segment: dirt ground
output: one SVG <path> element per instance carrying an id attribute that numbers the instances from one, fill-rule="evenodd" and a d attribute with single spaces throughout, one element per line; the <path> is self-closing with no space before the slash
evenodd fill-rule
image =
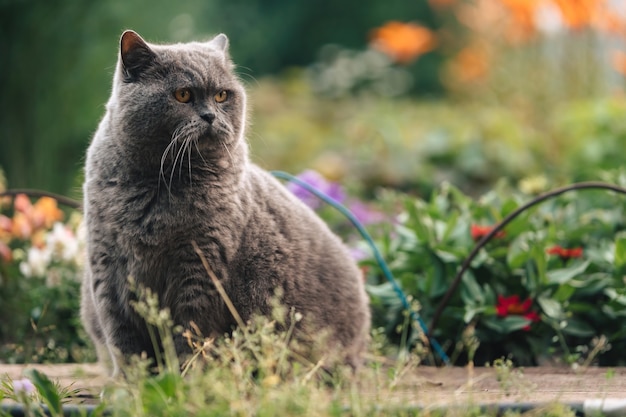
<path id="1" fill-rule="evenodd" d="M 364 394 L 378 396 L 388 404 L 419 406 L 424 407 L 481 405 L 511 403 L 528 403 L 537 404 L 555 402 L 570 404 L 590 399 L 626 399 L 626 368 L 584 368 L 576 371 L 568 368 L 554 368 L 544 367 L 503 370 L 478 367 L 473 369 L 454 367 L 445 368 L 417 367 L 397 377 L 391 390 L 387 389 L 387 384 L 378 384 L 385 387 L 384 392 L 377 390 L 375 381 L 364 381 Z M 0 365 L 0 376 L 7 374 L 14 379 L 19 378 L 26 367 L 36 368 L 64 386 L 73 384 L 73 388 L 82 388 L 85 394 L 92 394 L 97 396 L 101 388 L 107 381 L 100 367 L 94 364 L 46 365 Z"/>

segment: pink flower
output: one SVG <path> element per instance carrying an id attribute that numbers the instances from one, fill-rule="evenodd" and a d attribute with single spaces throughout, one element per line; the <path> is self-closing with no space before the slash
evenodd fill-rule
<path id="1" fill-rule="evenodd" d="M 5 243 L 1 241 L 0 242 L 0 261 L 7 263 L 11 262 L 12 258 L 12 252 L 9 246 Z"/>

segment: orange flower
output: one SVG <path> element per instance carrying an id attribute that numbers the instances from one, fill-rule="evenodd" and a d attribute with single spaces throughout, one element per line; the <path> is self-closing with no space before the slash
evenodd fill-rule
<path id="1" fill-rule="evenodd" d="M 494 228 L 493 226 L 489 226 L 471 225 L 470 229 L 470 233 L 474 241 L 478 241 L 491 232 Z M 495 234 L 494 238 L 503 238 L 506 234 L 502 229 Z"/>
<path id="2" fill-rule="evenodd" d="M 6 216 L 0 214 L 0 244 L 5 243 L 9 243 L 12 238 L 12 220 Z"/>
<path id="3" fill-rule="evenodd" d="M 501 2 L 510 13 L 514 21 L 514 26 L 510 28 L 512 37 L 521 40 L 525 40 L 533 36 L 536 32 L 535 18 L 537 14 L 537 10 L 541 5 L 541 0 L 501 0 Z"/>
<path id="4" fill-rule="evenodd" d="M 615 70 L 621 74 L 626 77 L 626 53 L 622 51 L 618 50 L 614 50 L 612 54 L 612 65 Z"/>
<path id="5" fill-rule="evenodd" d="M 606 4 L 605 7 L 601 7 L 596 11 L 595 22 L 595 27 L 607 33 L 617 35 L 622 34 L 626 34 L 626 15 L 621 15 Z"/>
<path id="6" fill-rule="evenodd" d="M 593 19 L 597 12 L 602 6 L 603 0 L 552 0 L 560 10 L 564 24 L 570 28 L 575 29 L 579 29 L 592 24 Z"/>
<path id="7" fill-rule="evenodd" d="M 33 228 L 30 220 L 26 214 L 21 212 L 16 212 L 12 220 L 12 228 L 11 232 L 14 237 L 24 240 L 30 238 L 33 232 Z"/>
<path id="8" fill-rule="evenodd" d="M 484 77 L 489 72 L 489 57 L 487 51 L 479 45 L 467 46 L 459 52 L 455 58 L 451 61 L 450 66 L 451 75 L 458 81 L 464 83 L 476 81 Z"/>
<path id="9" fill-rule="evenodd" d="M 14 200 L 15 216 L 19 218 L 17 227 L 19 233 L 15 236 L 24 236 L 26 229 L 23 221 L 29 221 L 31 230 L 28 236 L 35 230 L 42 228 L 50 228 L 54 222 L 61 220 L 63 217 L 63 213 L 59 208 L 55 199 L 48 197 L 42 197 L 33 205 L 25 194 L 18 194 Z"/>
<path id="10" fill-rule="evenodd" d="M 63 219 L 63 212 L 58 207 L 57 202 L 55 199 L 48 197 L 42 197 L 34 204 L 31 219 L 33 221 L 33 225 L 37 228 L 44 227 L 49 228 L 56 222 Z"/>
<path id="11" fill-rule="evenodd" d="M 406 23 L 395 21 L 390 21 L 383 26 L 374 30 L 371 36 L 371 46 L 387 55 L 396 62 L 406 64 L 412 62 L 420 56 L 434 49 L 436 45 L 436 38 L 432 31 L 422 26 L 412 23 Z"/>

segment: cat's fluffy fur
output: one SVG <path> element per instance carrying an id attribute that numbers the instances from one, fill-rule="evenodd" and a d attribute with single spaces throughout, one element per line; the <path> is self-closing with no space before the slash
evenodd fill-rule
<path id="1" fill-rule="evenodd" d="M 220 34 L 208 42 L 170 45 L 150 45 L 132 30 L 122 34 L 120 54 L 106 113 L 89 147 L 85 168 L 84 207 L 87 231 L 87 262 L 82 294 L 82 316 L 86 329 L 98 347 L 99 357 L 110 356 L 114 375 L 128 355 L 144 352 L 153 357 L 154 349 L 145 324 L 130 305 L 134 296 L 129 288 L 128 277 L 158 294 L 160 306 L 169 309 L 175 324 L 188 328 L 192 320 L 204 336 L 219 336 L 230 331 L 236 323 L 212 283 L 191 243 L 195 240 L 244 321 L 256 313 L 270 314 L 272 296 L 278 288 L 284 304 L 305 316 L 295 332 L 303 341 L 327 331 L 326 353 L 337 353 L 347 364 L 358 365 L 369 332 L 370 314 L 361 274 L 343 244 L 312 211 L 293 196 L 276 179 L 249 161 L 244 133 L 246 114 L 246 96 L 228 55 L 228 39 Z M 178 354 L 184 356 L 190 351 L 185 339 L 179 336 L 175 341 Z M 176 91 L 191 95 L 189 102 L 180 102 Z"/>

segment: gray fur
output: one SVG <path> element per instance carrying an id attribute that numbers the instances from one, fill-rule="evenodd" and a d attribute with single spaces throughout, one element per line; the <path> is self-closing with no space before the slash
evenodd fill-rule
<path id="1" fill-rule="evenodd" d="M 329 334 L 328 353 L 338 349 L 344 362 L 357 366 L 369 331 L 370 314 L 361 274 L 342 243 L 312 211 L 293 196 L 276 179 L 249 161 L 244 129 L 246 122 L 246 96 L 228 55 L 228 39 L 220 34 L 210 42 L 169 45 L 148 45 L 135 32 L 127 31 L 122 36 L 120 54 L 107 111 L 89 147 L 85 168 L 84 207 L 87 230 L 87 262 L 82 294 L 82 319 L 103 360 L 108 355 L 116 375 L 123 360 L 132 354 L 155 355 L 144 323 L 129 304 L 133 297 L 128 285 L 128 277 L 158 293 L 161 307 L 168 307 L 175 323 L 187 328 L 192 320 L 206 336 L 219 336 L 232 330 L 235 323 L 190 244 L 195 240 L 244 321 L 256 313 L 270 314 L 270 301 L 277 288 L 283 291 L 283 302 L 306 317 L 298 328 L 300 339 L 307 340 L 326 328 Z M 194 97 L 188 104 L 175 100 L 174 90 L 189 87 Z M 184 338 L 176 338 L 176 349 L 181 358 L 190 352 Z M 222 103 L 215 102 L 214 96 L 224 89 L 229 97 Z"/>

